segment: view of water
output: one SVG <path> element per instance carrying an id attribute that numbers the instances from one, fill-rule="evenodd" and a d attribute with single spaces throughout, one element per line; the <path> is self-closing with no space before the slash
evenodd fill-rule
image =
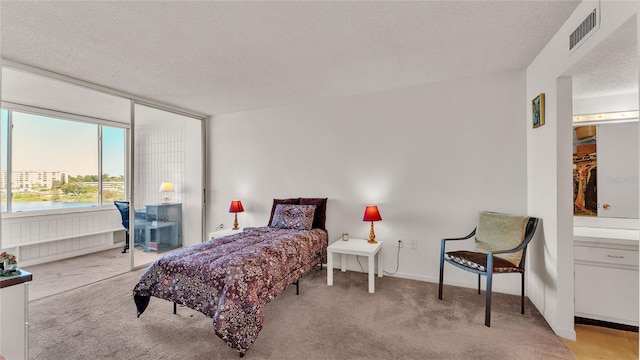
<path id="1" fill-rule="evenodd" d="M 87 202 L 77 202 L 73 203 L 61 202 L 48 202 L 41 201 L 37 202 L 12 202 L 12 208 L 13 212 L 29 211 L 40 210 L 47 210 L 62 209 L 84 207 L 97 207 L 99 203 L 95 202 L 91 203 Z M 7 203 L 2 201 L 2 212 L 7 212 Z"/>

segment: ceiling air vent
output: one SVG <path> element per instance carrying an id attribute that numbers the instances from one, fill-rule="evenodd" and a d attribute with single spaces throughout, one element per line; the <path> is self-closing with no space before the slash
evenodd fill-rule
<path id="1" fill-rule="evenodd" d="M 598 25 L 597 22 L 596 9 L 594 9 L 576 29 L 570 34 L 569 41 L 570 45 L 568 50 L 572 50 Z"/>

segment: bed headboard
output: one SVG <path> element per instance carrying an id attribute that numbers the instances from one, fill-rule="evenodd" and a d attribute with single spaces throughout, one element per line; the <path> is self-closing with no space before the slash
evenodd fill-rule
<path id="1" fill-rule="evenodd" d="M 326 205 L 328 198 L 306 198 L 301 197 L 297 198 L 273 199 L 273 203 L 270 218 L 267 226 L 271 225 L 274 215 L 275 209 L 278 204 L 307 205 L 314 205 L 316 206 L 312 228 L 318 228 L 326 230 Z"/>

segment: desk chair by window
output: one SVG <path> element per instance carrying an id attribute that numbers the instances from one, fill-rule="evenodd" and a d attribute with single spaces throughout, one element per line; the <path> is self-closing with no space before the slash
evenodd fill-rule
<path id="1" fill-rule="evenodd" d="M 122 253 L 126 253 L 129 248 L 129 202 L 123 201 L 114 201 L 114 204 L 121 214 L 122 224 L 126 231 L 126 237 L 125 244 L 123 247 Z"/>
<path id="2" fill-rule="evenodd" d="M 442 239 L 441 244 L 439 285 L 438 299 L 442 300 L 444 268 L 444 263 L 447 262 L 461 269 L 478 274 L 478 294 L 480 294 L 480 287 L 481 275 L 486 276 L 485 325 L 490 328 L 492 278 L 494 274 L 521 273 L 521 313 L 524 314 L 524 280 L 526 249 L 535 232 L 539 219 L 532 217 L 523 217 L 482 211 L 479 217 L 478 226 L 467 236 L 460 238 L 454 238 Z M 448 242 L 469 239 L 475 235 L 475 244 L 474 251 L 455 251 L 445 252 L 445 246 Z"/>

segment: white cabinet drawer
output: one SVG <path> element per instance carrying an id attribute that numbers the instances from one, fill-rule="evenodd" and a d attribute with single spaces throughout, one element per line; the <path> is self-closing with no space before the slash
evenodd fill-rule
<path id="1" fill-rule="evenodd" d="M 638 251 L 618 249 L 581 246 L 575 246 L 575 261 L 580 261 L 595 262 L 616 265 L 638 266 Z"/>
<path id="2" fill-rule="evenodd" d="M 638 271 L 605 267 L 575 264 L 575 316 L 630 325 L 638 326 L 639 309 L 638 304 L 639 292 Z"/>

